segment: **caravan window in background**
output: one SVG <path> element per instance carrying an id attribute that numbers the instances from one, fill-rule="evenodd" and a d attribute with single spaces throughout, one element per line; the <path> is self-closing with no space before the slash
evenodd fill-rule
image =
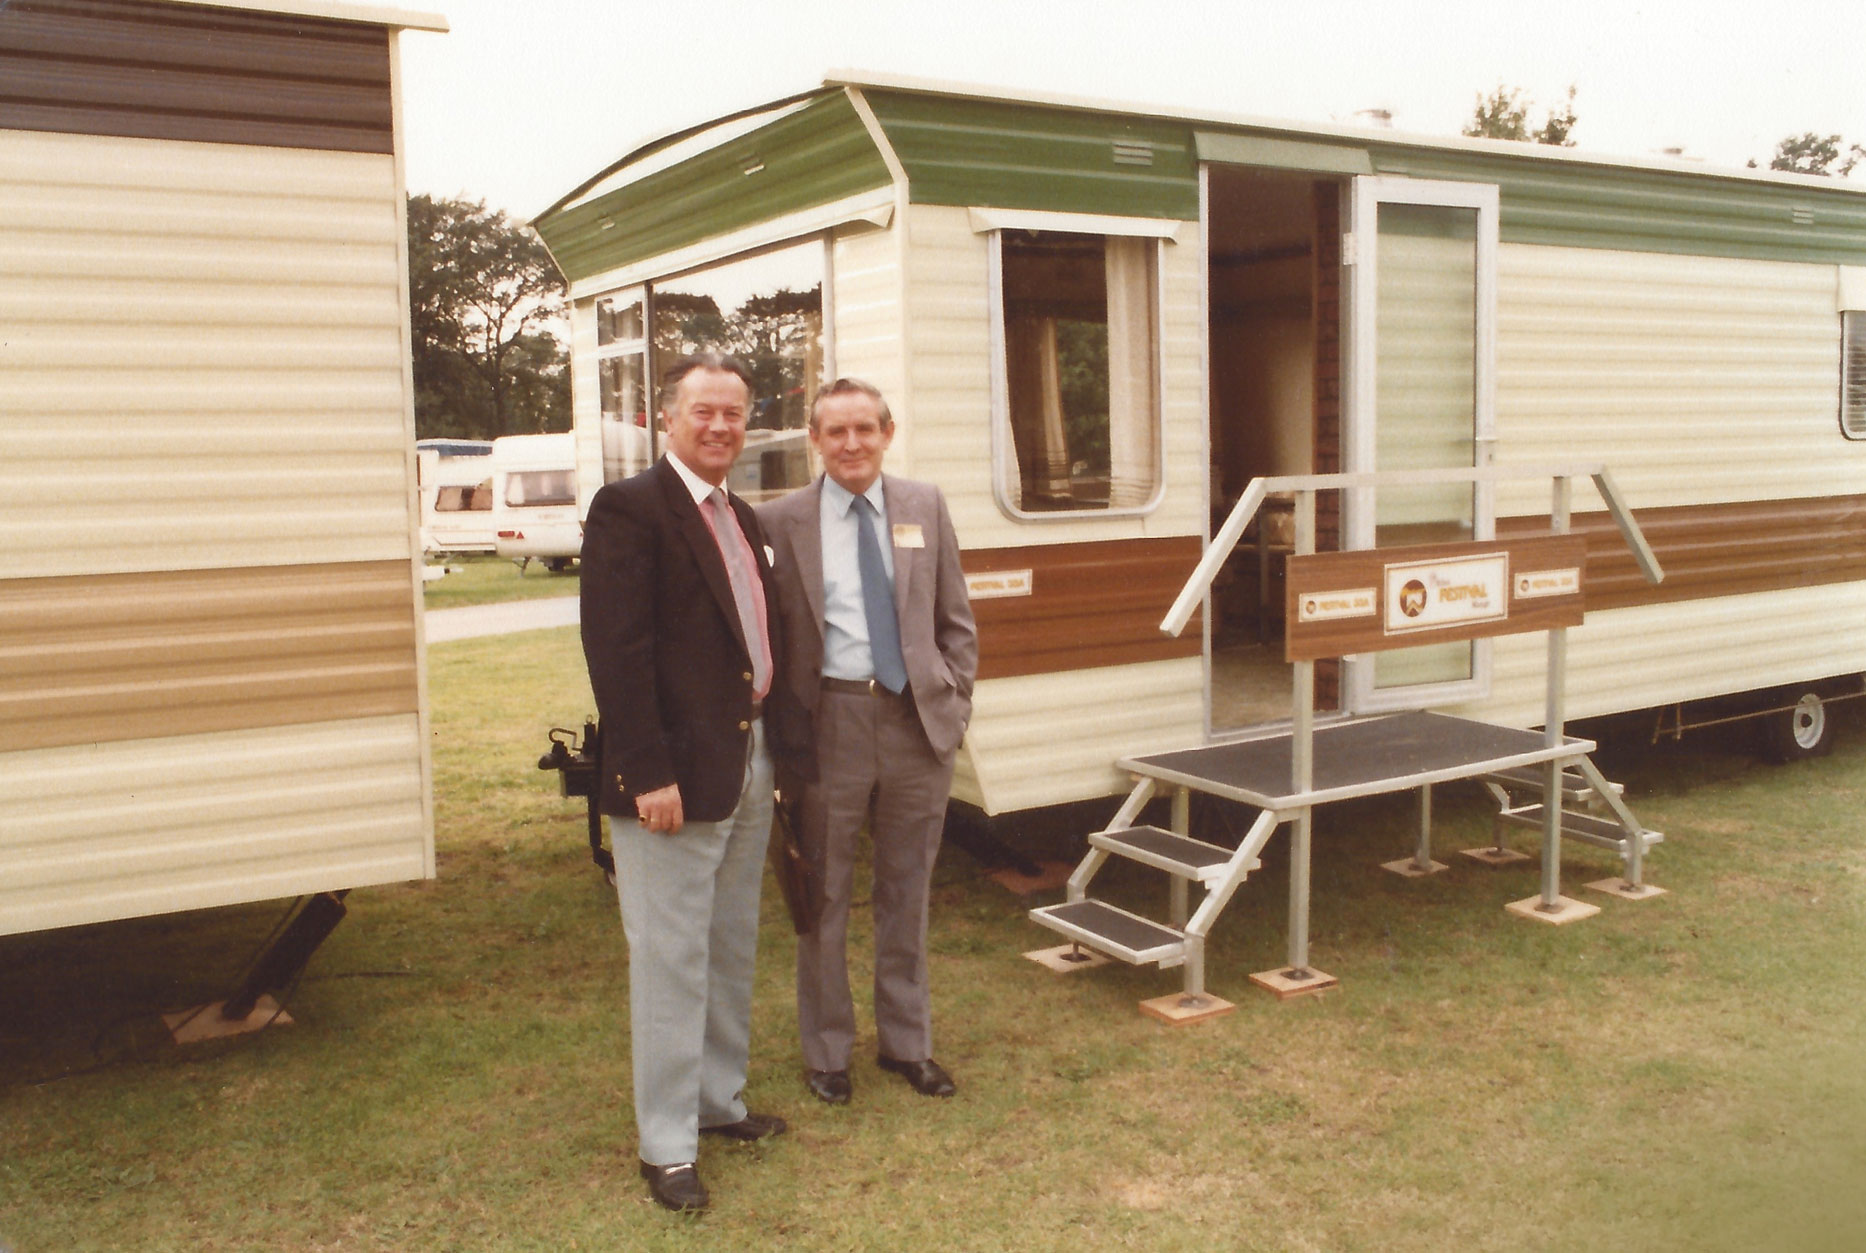
<path id="1" fill-rule="evenodd" d="M 575 474 L 570 468 L 514 472 L 507 475 L 504 504 L 513 507 L 531 507 L 569 505 L 576 505 Z"/>
<path id="2" fill-rule="evenodd" d="M 998 232 L 997 318 L 1003 345 L 998 395 L 1008 417 L 1009 449 L 1000 449 L 1001 497 L 1014 514 L 1140 509 L 1153 504 L 1160 487 L 1160 425 L 1158 391 L 1157 239 L 1009 228 Z"/>
<path id="3" fill-rule="evenodd" d="M 442 486 L 437 489 L 434 507 L 436 512 L 477 511 L 489 511 L 492 506 L 492 494 L 491 479 L 471 486 Z"/>
<path id="4" fill-rule="evenodd" d="M 730 472 L 729 488 L 753 502 L 770 499 L 809 482 L 813 476 L 806 430 L 810 405 L 825 378 L 827 356 L 823 296 L 828 268 L 827 241 L 820 238 L 738 258 L 651 284 L 652 360 L 656 374 L 683 354 L 710 350 L 736 356 L 749 367 L 754 382 L 745 447 Z"/>
<path id="5" fill-rule="evenodd" d="M 647 346 L 643 289 L 636 288 L 597 298 L 593 307 L 597 334 L 596 364 L 603 454 L 603 479 L 605 483 L 629 477 L 648 467 L 654 461 L 654 408 L 647 382 Z"/>
<path id="6" fill-rule="evenodd" d="M 1841 362 L 1840 421 L 1843 434 L 1849 439 L 1866 440 L 1866 311 L 1847 310 L 1841 312 Z"/>

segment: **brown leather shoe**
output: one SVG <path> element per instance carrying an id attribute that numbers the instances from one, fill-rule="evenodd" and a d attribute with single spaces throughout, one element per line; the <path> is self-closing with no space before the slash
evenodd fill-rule
<path id="1" fill-rule="evenodd" d="M 696 1212 L 706 1210 L 711 1202 L 709 1196 L 699 1177 L 694 1163 L 680 1163 L 656 1165 L 642 1161 L 639 1166 L 642 1177 L 647 1180 L 653 1199 L 663 1207 L 676 1212 Z"/>
<path id="2" fill-rule="evenodd" d="M 787 1130 L 787 1123 L 781 1117 L 748 1112 L 744 1118 L 732 1123 L 699 1127 L 700 1134 L 721 1136 L 745 1142 L 755 1141 L 781 1134 Z"/>
<path id="3" fill-rule="evenodd" d="M 832 1071 L 808 1070 L 804 1071 L 804 1082 L 811 1093 L 824 1103 L 833 1104 L 846 1104 L 851 1100 L 852 1086 L 847 1070 Z"/>
<path id="4" fill-rule="evenodd" d="M 878 1055 L 877 1061 L 880 1068 L 903 1076 L 918 1093 L 925 1096 L 950 1097 L 956 1093 L 956 1086 L 950 1075 L 935 1061 L 929 1058 L 917 1061 L 903 1061 Z"/>

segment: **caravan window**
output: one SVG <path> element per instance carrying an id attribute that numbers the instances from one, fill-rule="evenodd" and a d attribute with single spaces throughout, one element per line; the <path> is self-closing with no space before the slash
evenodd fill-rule
<path id="1" fill-rule="evenodd" d="M 575 478 L 574 471 L 569 469 L 512 472 L 507 476 L 504 503 L 512 507 L 534 507 L 576 504 Z"/>
<path id="2" fill-rule="evenodd" d="M 610 482 L 629 477 L 648 467 L 654 459 L 653 406 L 646 383 L 647 359 L 643 289 L 637 288 L 598 298 L 593 306 L 597 335 L 596 363 L 603 456 L 603 482 Z"/>
<path id="3" fill-rule="evenodd" d="M 816 239 L 724 262 L 650 285 L 652 359 L 656 373 L 682 355 L 705 350 L 732 354 L 748 365 L 754 383 L 745 447 L 730 473 L 730 489 L 755 502 L 775 497 L 809 482 L 812 476 L 806 431 L 810 405 L 826 374 L 823 295 L 828 264 L 826 241 Z"/>
<path id="4" fill-rule="evenodd" d="M 442 486 L 437 489 L 434 508 L 438 512 L 475 511 L 489 511 L 492 506 L 492 494 L 491 481 L 487 480 L 472 486 L 456 485 Z"/>
<path id="5" fill-rule="evenodd" d="M 1841 365 L 1840 420 L 1843 433 L 1850 439 L 1866 440 L 1866 311 L 1848 310 L 1841 313 Z"/>
<path id="6" fill-rule="evenodd" d="M 1040 230 L 998 231 L 997 323 L 1002 345 L 997 394 L 1002 413 L 999 456 L 1001 500 L 1018 515 L 1146 508 L 1154 501 L 1160 488 L 1157 277 L 1159 243 L 1154 239 Z"/>

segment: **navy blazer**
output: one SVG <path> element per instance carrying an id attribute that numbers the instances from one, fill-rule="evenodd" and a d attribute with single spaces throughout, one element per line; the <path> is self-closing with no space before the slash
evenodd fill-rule
<path id="1" fill-rule="evenodd" d="M 754 713 L 752 667 L 723 560 L 711 532 L 678 472 L 663 459 L 644 472 L 605 486 L 595 495 L 586 523 L 581 556 L 581 633 L 601 730 L 599 801 L 602 812 L 633 818 L 635 796 L 678 783 L 686 821 L 722 821 L 736 808 L 742 788 Z M 783 657 L 762 529 L 745 501 L 728 496 L 765 582 L 773 664 Z"/>

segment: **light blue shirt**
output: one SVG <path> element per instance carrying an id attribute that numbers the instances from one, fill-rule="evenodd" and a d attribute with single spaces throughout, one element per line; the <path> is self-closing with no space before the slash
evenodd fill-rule
<path id="1" fill-rule="evenodd" d="M 856 528 L 863 516 L 853 510 L 855 496 L 826 475 L 820 493 L 819 519 L 822 553 L 825 616 L 823 676 L 840 679 L 866 680 L 874 677 L 858 561 Z M 874 507 L 879 547 L 891 584 L 894 570 L 891 535 L 886 512 L 882 480 L 879 476 L 863 495 Z"/>

